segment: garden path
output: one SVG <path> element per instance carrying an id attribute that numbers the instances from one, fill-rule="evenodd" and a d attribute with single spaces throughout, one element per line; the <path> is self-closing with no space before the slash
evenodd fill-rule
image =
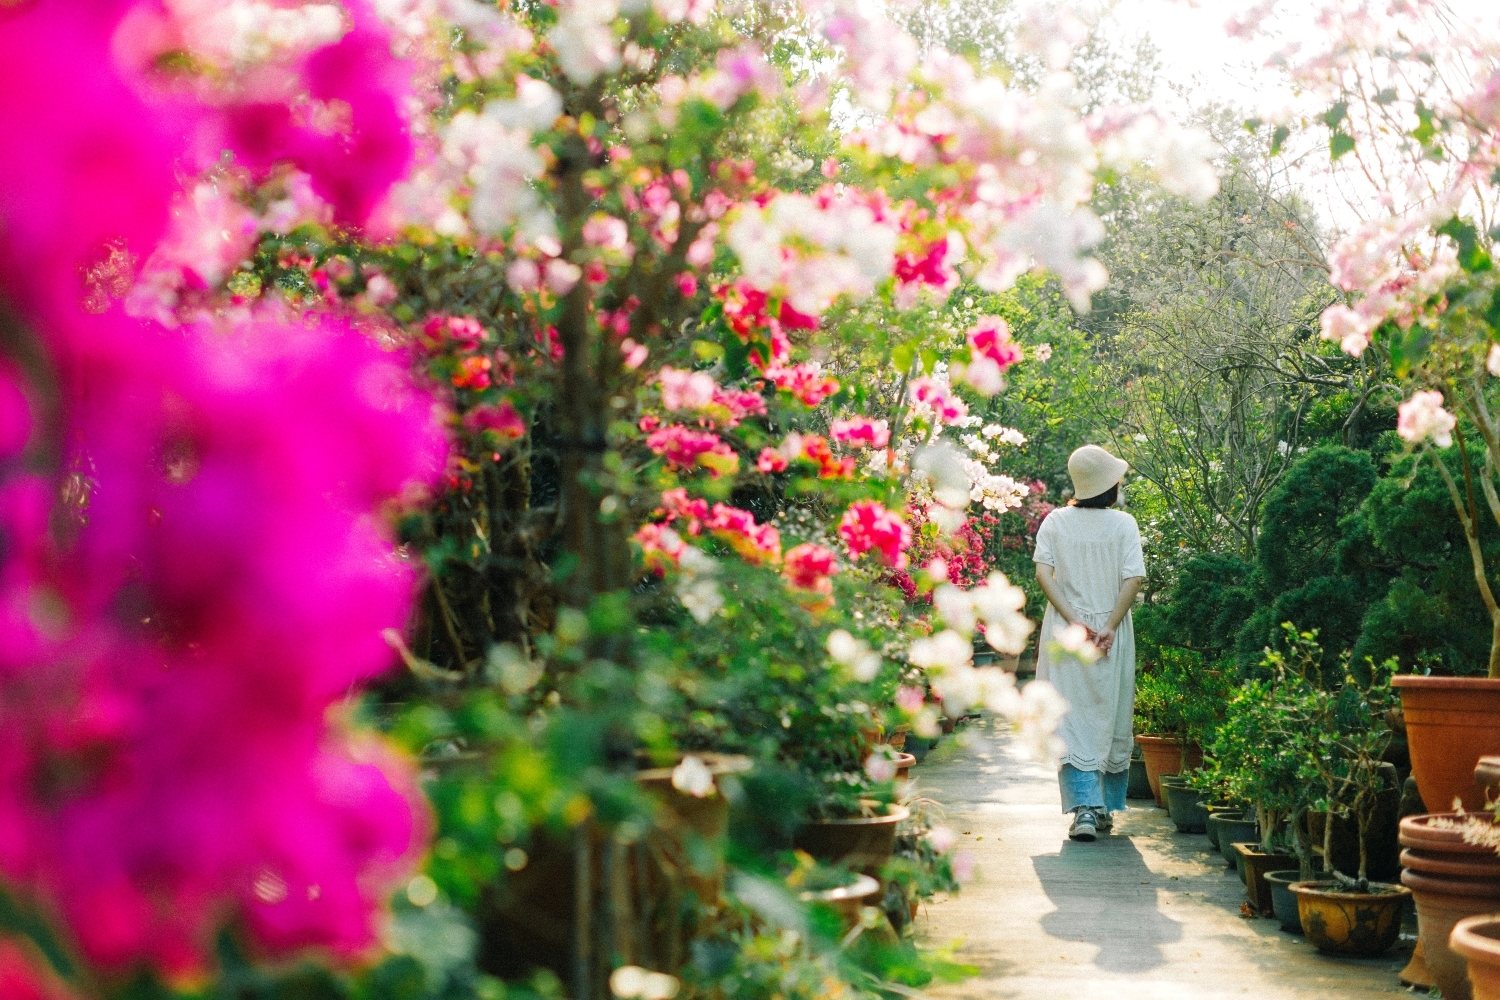
<path id="1" fill-rule="evenodd" d="M 944 742 L 912 771 L 920 792 L 943 804 L 946 825 L 958 833 L 959 848 L 974 853 L 978 876 L 959 896 L 930 903 L 919 919 L 918 930 L 930 945 L 962 940 L 957 958 L 980 968 L 977 978 L 931 990 L 940 1000 L 992 1000 L 1059 996 L 1135 1000 L 1199 1000 L 1246 995 L 1262 1000 L 1354 1000 L 1405 993 L 1396 980 L 1413 943 L 1405 938 L 1386 958 L 1358 961 L 1322 957 L 1301 938 L 1280 932 L 1274 920 L 1242 918 L 1243 888 L 1234 873 L 1208 852 L 1206 837 L 1176 833 L 1164 811 L 1134 799 L 1111 836 L 1089 844 L 1068 842 L 1054 772 L 1019 757 L 1002 721 L 987 718 L 972 722 Z"/>

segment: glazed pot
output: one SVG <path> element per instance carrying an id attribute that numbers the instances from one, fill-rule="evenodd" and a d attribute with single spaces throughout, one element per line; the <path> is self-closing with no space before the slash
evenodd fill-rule
<path id="1" fill-rule="evenodd" d="M 1220 825 L 1216 818 L 1222 816 L 1238 819 L 1243 817 L 1244 808 L 1224 805 L 1226 806 L 1207 806 L 1208 817 L 1206 821 L 1206 832 L 1210 843 L 1216 852 L 1220 850 L 1219 830 Z"/>
<path id="2" fill-rule="evenodd" d="M 1500 1000 L 1500 915 L 1489 914 L 1466 918 L 1456 925 L 1450 936 L 1450 948 L 1467 961 L 1468 975 L 1474 1000 Z"/>
<path id="3" fill-rule="evenodd" d="M 1266 872 L 1263 877 L 1270 890 L 1272 901 L 1272 911 L 1280 923 L 1281 930 L 1293 934 L 1300 935 L 1304 933 L 1301 925 L 1299 908 L 1296 896 L 1290 890 L 1290 885 L 1301 880 L 1300 872 L 1294 868 L 1286 870 Z"/>
<path id="4" fill-rule="evenodd" d="M 1141 749 L 1152 794 L 1158 807 L 1165 808 L 1166 804 L 1160 786 L 1160 776 L 1167 774 L 1177 774 L 1183 770 L 1183 742 L 1175 738 L 1141 735 L 1134 738 Z M 1202 750 L 1196 743 L 1187 747 L 1187 768 L 1192 769 L 1202 765 Z"/>
<path id="5" fill-rule="evenodd" d="M 936 740 L 920 737 L 913 733 L 907 737 L 905 751 L 911 754 L 919 764 L 935 745 Z"/>
<path id="6" fill-rule="evenodd" d="M 1453 928 L 1459 921 L 1472 916 L 1500 912 L 1500 880 L 1485 882 L 1427 874 L 1408 869 L 1402 873 L 1402 883 L 1410 889 L 1416 904 L 1420 940 L 1430 975 L 1446 1000 L 1470 1000 L 1465 957 L 1450 948 L 1449 939 Z"/>
<path id="7" fill-rule="evenodd" d="M 1239 856 L 1242 876 L 1246 886 L 1247 899 L 1261 916 L 1270 917 L 1274 911 L 1271 888 L 1264 878 L 1267 872 L 1285 870 L 1297 864 L 1297 858 L 1289 855 L 1269 854 L 1262 851 L 1258 843 L 1236 843 L 1232 846 Z"/>
<path id="8" fill-rule="evenodd" d="M 883 864 L 892 854 L 897 826 L 910 816 L 909 810 L 904 806 L 892 804 L 884 815 L 872 817 L 858 817 L 811 821 L 804 824 L 794 838 L 795 846 L 827 864 L 844 864 L 854 870 L 875 876 Z"/>
<path id="9" fill-rule="evenodd" d="M 1242 814 L 1231 814 L 1217 814 L 1218 824 L 1218 838 L 1221 855 L 1229 867 L 1238 867 L 1238 856 L 1232 847 L 1235 842 L 1258 842 L 1258 824 L 1254 817 Z"/>
<path id="10" fill-rule="evenodd" d="M 1412 768 L 1423 802 L 1432 814 L 1452 810 L 1454 798 L 1461 798 L 1464 811 L 1477 812 L 1484 804 L 1483 790 L 1474 777 L 1476 763 L 1481 756 L 1500 755 L 1500 679 L 1397 675 L 1390 683 L 1401 691 L 1403 713 L 1410 750 Z"/>
<path id="11" fill-rule="evenodd" d="M 799 898 L 803 903 L 828 906 L 837 912 L 843 920 L 846 928 L 851 928 L 860 922 L 862 907 L 878 905 L 881 883 L 870 875 L 860 874 L 849 885 L 826 890 L 806 891 L 799 894 Z"/>
<path id="12" fill-rule="evenodd" d="M 1381 891 L 1370 893 L 1345 892 L 1330 882 L 1295 882 L 1289 888 L 1298 900 L 1300 922 L 1308 940 L 1323 953 L 1355 957 L 1371 957 L 1383 954 L 1394 944 L 1400 933 L 1402 912 L 1409 892 L 1405 887 L 1375 884 Z"/>
<path id="13" fill-rule="evenodd" d="M 1130 763 L 1127 793 L 1127 799 L 1148 799 L 1153 797 L 1143 758 L 1137 756 L 1132 758 Z"/>
<path id="14" fill-rule="evenodd" d="M 1184 785 L 1171 785 L 1167 790 L 1169 815 L 1179 832 L 1201 834 L 1206 832 L 1208 814 L 1201 801 L 1201 791 Z"/>

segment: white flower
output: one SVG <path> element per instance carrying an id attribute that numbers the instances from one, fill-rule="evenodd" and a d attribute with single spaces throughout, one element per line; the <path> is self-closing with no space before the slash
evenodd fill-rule
<path id="1" fill-rule="evenodd" d="M 837 629 L 829 634 L 826 641 L 826 646 L 830 656 L 835 662 L 844 665 L 851 665 L 859 655 L 861 643 L 850 633 L 843 629 Z"/>
<path id="2" fill-rule="evenodd" d="M 698 756 L 688 755 L 672 770 L 671 785 L 678 791 L 697 798 L 705 798 L 715 793 L 716 788 L 711 770 Z"/>
<path id="3" fill-rule="evenodd" d="M 946 629 L 931 637 L 917 639 L 910 644 L 907 657 L 912 664 L 936 673 L 947 671 L 956 671 L 969 666 L 972 660 L 973 650 L 972 643 L 957 631 Z"/>
<path id="4" fill-rule="evenodd" d="M 563 72 L 571 81 L 586 86 L 602 73 L 612 73 L 620 68 L 621 62 L 619 47 L 612 24 L 620 9 L 614 0 L 572 0 L 561 5 L 558 20 L 547 38 L 556 52 Z"/>
<path id="5" fill-rule="evenodd" d="M 1089 640 L 1088 633 L 1083 625 L 1076 623 L 1065 628 L 1058 633 L 1055 642 L 1060 650 L 1085 663 L 1092 663 L 1098 660 L 1101 654 L 1096 646 Z"/>
<path id="6" fill-rule="evenodd" d="M 1014 428 L 1005 428 L 999 436 L 999 440 L 1003 443 L 1019 447 L 1025 445 L 1028 440 L 1022 432 Z"/>
<path id="7" fill-rule="evenodd" d="M 981 432 L 984 437 L 991 438 L 998 436 L 1007 429 L 1001 425 L 996 423 L 992 423 L 984 426 Z"/>
<path id="8" fill-rule="evenodd" d="M 1456 425 L 1456 417 L 1444 409 L 1442 393 L 1435 391 L 1417 391 L 1411 398 L 1399 405 L 1397 433 L 1403 439 L 1412 443 L 1420 443 L 1430 438 L 1440 449 L 1452 445 L 1452 432 Z"/>
<path id="9" fill-rule="evenodd" d="M 932 594 L 933 605 L 939 616 L 949 627 L 966 635 L 973 633 L 977 619 L 974 607 L 974 600 L 971 594 L 950 583 L 945 583 L 936 587 Z"/>
<path id="10" fill-rule="evenodd" d="M 892 780 L 896 775 L 896 765 L 894 760 L 886 754 L 877 752 L 870 755 L 864 763 L 865 772 L 872 781 L 883 782 Z"/>
<path id="11" fill-rule="evenodd" d="M 1492 345 L 1488 354 L 1486 364 L 1487 370 L 1494 376 L 1500 377 L 1500 344 Z"/>
<path id="12" fill-rule="evenodd" d="M 1050 343 L 1043 342 L 1036 345 L 1033 349 L 1033 356 L 1036 361 L 1044 363 L 1049 360 L 1053 353 L 1053 349 Z"/>
<path id="13" fill-rule="evenodd" d="M 610 991 L 620 1000 L 672 1000 L 681 988 L 677 978 L 664 973 L 653 972 L 637 966 L 627 965 L 614 970 L 609 979 Z"/>
<path id="14" fill-rule="evenodd" d="M 1286 440 L 1280 440 L 1277 444 L 1277 449 L 1278 453 L 1281 457 L 1285 457 L 1289 455 L 1291 451 L 1291 446 Z"/>
<path id="15" fill-rule="evenodd" d="M 836 663 L 849 668 L 851 676 L 858 682 L 867 683 L 875 678 L 883 662 L 881 655 L 873 650 L 866 641 L 856 638 L 844 629 L 837 629 L 830 633 L 826 641 L 827 648 L 831 659 Z"/>
<path id="16" fill-rule="evenodd" d="M 939 825 L 934 827 L 926 833 L 926 838 L 935 852 L 940 855 L 948 853 L 956 843 L 956 834 L 948 827 Z"/>
<path id="17" fill-rule="evenodd" d="M 1025 649 L 1026 640 L 1035 626 L 1021 611 L 1026 601 L 1024 591 L 1010 583 L 1003 573 L 992 572 L 985 583 L 972 592 L 974 606 L 978 615 L 985 623 L 986 641 L 998 651 L 1017 655 Z"/>

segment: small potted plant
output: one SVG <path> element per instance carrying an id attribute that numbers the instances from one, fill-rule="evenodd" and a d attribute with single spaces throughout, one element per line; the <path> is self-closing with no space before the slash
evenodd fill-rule
<path id="1" fill-rule="evenodd" d="M 1141 732 L 1135 739 L 1142 751 L 1149 782 L 1159 807 L 1166 808 L 1167 802 L 1161 784 L 1161 776 L 1176 774 L 1201 766 L 1203 761 L 1202 742 L 1212 731 L 1220 716 L 1229 687 L 1219 670 L 1205 669 L 1200 655 L 1192 651 L 1163 647 L 1155 669 L 1145 671 L 1137 677 L 1136 700 L 1136 723 Z"/>

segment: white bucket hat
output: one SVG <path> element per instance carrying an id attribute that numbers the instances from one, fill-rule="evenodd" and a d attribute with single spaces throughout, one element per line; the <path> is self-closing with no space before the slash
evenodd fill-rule
<path id="1" fill-rule="evenodd" d="M 1128 469 L 1128 464 L 1101 447 L 1094 445 L 1085 445 L 1074 451 L 1068 459 L 1068 471 L 1073 483 L 1075 498 L 1085 500 L 1101 495 L 1120 482 Z"/>

